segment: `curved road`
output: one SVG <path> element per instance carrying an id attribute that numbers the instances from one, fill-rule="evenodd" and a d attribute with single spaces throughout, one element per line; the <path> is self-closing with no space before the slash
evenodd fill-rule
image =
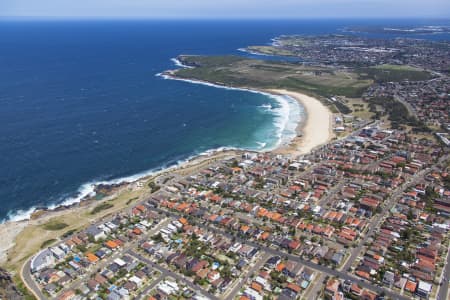
<path id="1" fill-rule="evenodd" d="M 20 276 L 22 280 L 27 288 L 36 298 L 40 300 L 47 299 L 47 298 L 41 291 L 39 287 L 36 283 L 32 277 L 31 270 L 31 263 L 32 257 L 30 257 L 23 266 L 20 273 Z"/>

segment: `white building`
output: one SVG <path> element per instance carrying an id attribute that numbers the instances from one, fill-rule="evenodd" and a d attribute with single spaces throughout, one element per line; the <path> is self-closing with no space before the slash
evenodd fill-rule
<path id="1" fill-rule="evenodd" d="M 51 247 L 50 250 L 53 255 L 59 260 L 59 259 L 63 259 L 66 255 L 66 254 L 61 248 L 57 247 Z"/>
<path id="2" fill-rule="evenodd" d="M 53 254 L 49 249 L 45 249 L 36 255 L 31 261 L 31 272 L 37 272 L 47 267 L 53 266 L 55 262 L 55 258 Z"/>

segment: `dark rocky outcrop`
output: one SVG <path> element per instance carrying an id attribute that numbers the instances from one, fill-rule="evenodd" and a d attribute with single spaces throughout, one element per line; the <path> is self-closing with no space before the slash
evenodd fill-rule
<path id="1" fill-rule="evenodd" d="M 10 274 L 5 270 L 1 268 L 0 269 L 0 299 L 16 300 L 23 299 L 24 299 L 24 297 L 22 293 L 18 290 L 14 283 Z"/>

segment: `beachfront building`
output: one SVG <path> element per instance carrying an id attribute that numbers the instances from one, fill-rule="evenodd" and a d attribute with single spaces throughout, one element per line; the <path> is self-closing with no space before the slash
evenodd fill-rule
<path id="1" fill-rule="evenodd" d="M 55 258 L 52 252 L 48 249 L 44 249 L 34 257 L 31 261 L 31 270 L 33 273 L 44 269 L 45 268 L 52 266 L 55 262 Z"/>

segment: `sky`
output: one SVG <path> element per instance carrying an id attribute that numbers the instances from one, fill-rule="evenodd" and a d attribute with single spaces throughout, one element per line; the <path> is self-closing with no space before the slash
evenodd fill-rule
<path id="1" fill-rule="evenodd" d="M 38 17 L 105 18 L 174 18 L 179 19 L 218 18 L 222 19 L 245 18 L 259 19 L 270 18 L 407 18 L 450 18 L 450 0 L 427 0 L 423 1 L 415 0 L 0 0 L 0 17 Z"/>

